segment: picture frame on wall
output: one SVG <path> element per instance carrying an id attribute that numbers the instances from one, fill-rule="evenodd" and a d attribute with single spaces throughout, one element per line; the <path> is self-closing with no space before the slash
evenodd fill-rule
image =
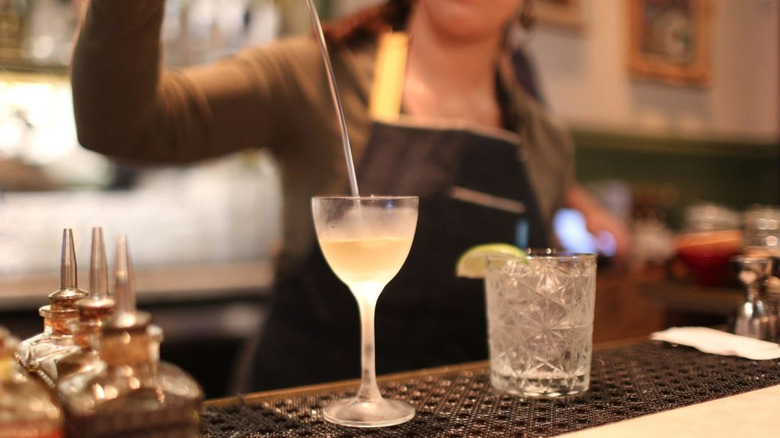
<path id="1" fill-rule="evenodd" d="M 584 0 L 534 0 L 534 15 L 540 25 L 555 27 L 578 32 L 582 32 L 585 29 Z"/>
<path id="2" fill-rule="evenodd" d="M 711 7 L 709 0 L 630 0 L 629 15 L 629 69 L 632 77 L 676 85 L 708 86 L 711 76 L 709 35 Z"/>

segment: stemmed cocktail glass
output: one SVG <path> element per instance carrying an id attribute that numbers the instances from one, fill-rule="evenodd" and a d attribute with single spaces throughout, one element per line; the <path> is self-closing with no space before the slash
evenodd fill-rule
<path id="1" fill-rule="evenodd" d="M 414 409 L 402 401 L 383 399 L 376 383 L 374 331 L 374 313 L 377 300 L 385 286 L 399 271 L 408 256 L 416 228 L 418 212 L 418 198 L 409 196 L 372 196 L 368 197 L 316 197 L 311 200 L 315 226 L 319 243 L 325 258 L 333 271 L 350 289 L 358 303 L 362 328 L 361 355 L 362 371 L 360 388 L 355 398 L 337 401 L 324 409 L 324 415 L 327 420 L 337 424 L 356 427 L 374 427 L 389 426 L 406 422 L 414 416 Z"/>

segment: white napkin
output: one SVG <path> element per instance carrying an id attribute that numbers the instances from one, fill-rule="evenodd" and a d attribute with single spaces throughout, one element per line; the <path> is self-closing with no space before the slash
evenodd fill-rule
<path id="1" fill-rule="evenodd" d="M 749 338 L 713 329 L 702 327 L 674 327 L 663 331 L 652 333 L 650 339 L 663 341 L 693 347 L 702 352 L 721 355 L 736 356 L 754 360 L 766 360 L 780 358 L 780 346 L 776 343 Z"/>

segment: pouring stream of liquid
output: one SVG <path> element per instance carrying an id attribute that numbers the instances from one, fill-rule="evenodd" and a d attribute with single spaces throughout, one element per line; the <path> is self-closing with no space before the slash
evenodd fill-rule
<path id="1" fill-rule="evenodd" d="M 328 75 L 330 89 L 332 98 L 337 111 L 341 127 L 342 140 L 346 161 L 352 195 L 358 197 L 359 193 L 351 150 L 345 118 L 340 96 L 338 91 L 334 73 L 330 60 L 319 17 L 315 6 L 312 0 L 306 0 L 308 5 L 312 24 L 316 32 L 320 50 Z"/>

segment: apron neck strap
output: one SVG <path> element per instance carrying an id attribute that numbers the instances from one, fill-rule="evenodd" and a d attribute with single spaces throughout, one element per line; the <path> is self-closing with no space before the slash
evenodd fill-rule
<path id="1" fill-rule="evenodd" d="M 407 34 L 402 32 L 384 33 L 379 39 L 378 53 L 375 66 L 375 77 L 372 85 L 369 108 L 370 114 L 374 120 L 387 121 L 395 121 L 399 119 L 401 110 L 404 81 L 408 51 L 409 38 Z"/>

